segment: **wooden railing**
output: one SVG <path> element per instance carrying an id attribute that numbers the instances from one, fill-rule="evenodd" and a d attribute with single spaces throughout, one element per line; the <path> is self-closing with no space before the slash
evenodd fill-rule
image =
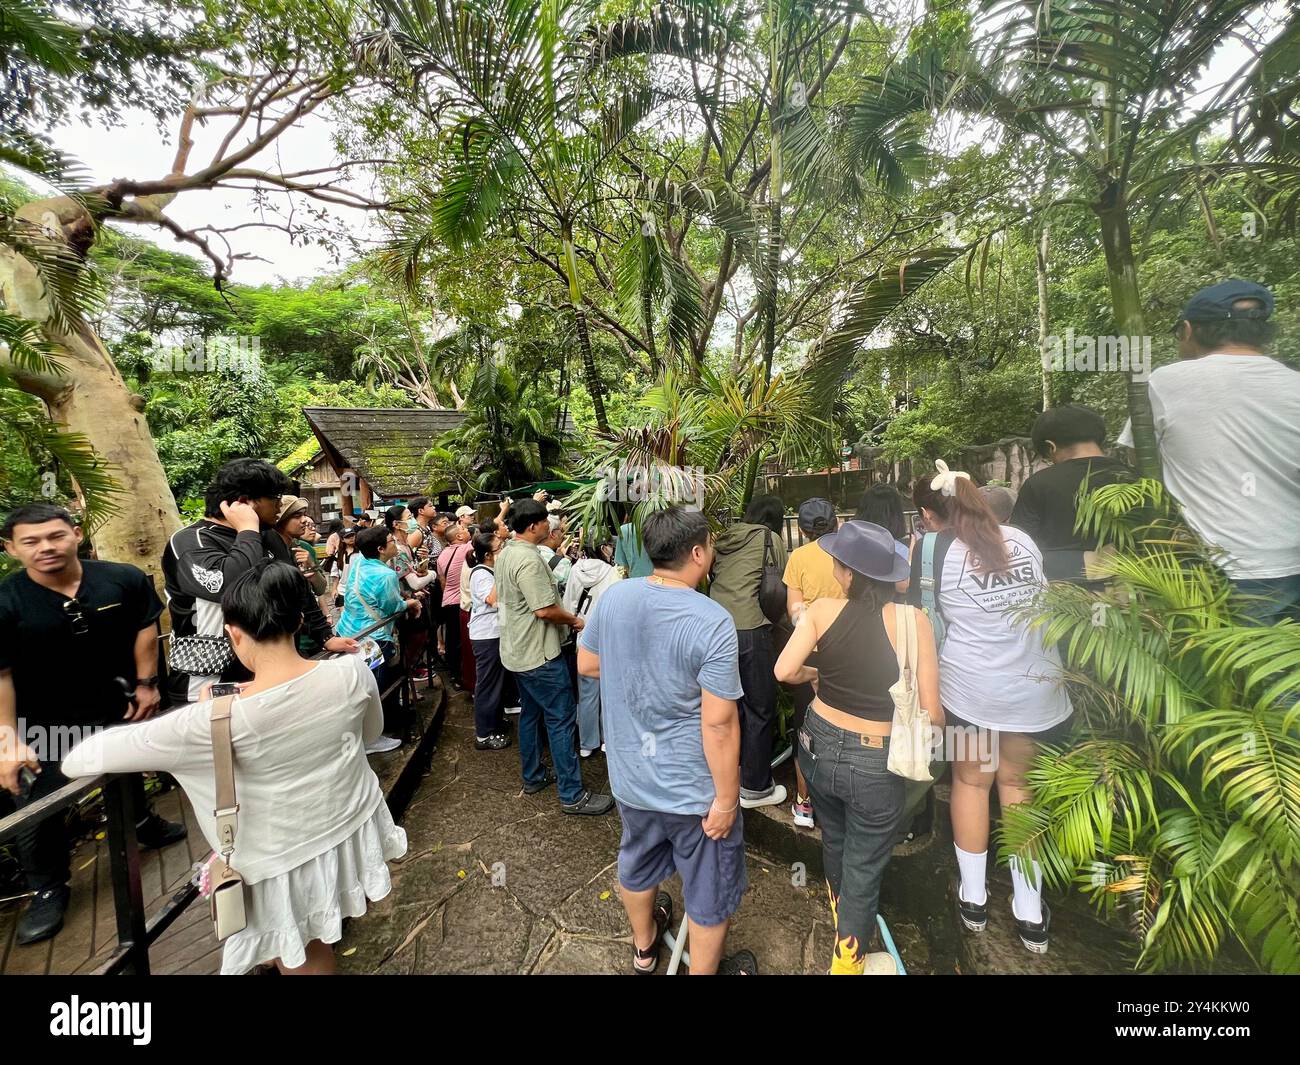
<path id="1" fill-rule="evenodd" d="M 118 942 L 110 957 L 94 971 L 94 975 L 126 974 L 149 975 L 149 948 L 199 896 L 198 886 L 190 882 L 177 892 L 154 918 L 146 918 L 141 882 L 136 826 L 143 812 L 135 809 L 135 794 L 130 784 L 130 774 L 105 774 L 73 781 L 0 820 L 0 844 L 51 817 L 57 816 L 98 789 L 102 789 Z M 386 698 L 399 684 L 409 739 L 410 691 L 404 670 L 382 695 Z M 407 611 L 401 610 L 368 626 L 354 637 L 359 640 L 399 620 Z M 319 660 L 338 656 L 327 650 L 312 657 Z M 426 646 L 426 669 L 430 666 Z M 160 634 L 161 643 L 169 634 Z"/>

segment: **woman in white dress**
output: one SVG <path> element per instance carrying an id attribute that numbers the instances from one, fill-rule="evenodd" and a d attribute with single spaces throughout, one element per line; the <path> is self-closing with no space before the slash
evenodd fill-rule
<path id="1" fill-rule="evenodd" d="M 331 974 L 336 970 L 332 944 L 341 939 L 343 918 L 364 915 L 368 901 L 382 900 L 392 890 L 387 862 L 406 854 L 406 835 L 393 821 L 363 749 L 380 735 L 383 719 L 377 684 L 363 657 L 355 654 L 317 662 L 300 658 L 293 637 L 301 623 L 298 572 L 286 563 L 268 560 L 238 578 L 221 597 L 225 628 L 237 657 L 255 676 L 234 698 L 231 723 L 239 820 L 231 865 L 246 881 L 247 927 L 225 940 L 222 974 L 238 974 L 272 960 L 283 974 Z M 215 783 L 210 723 L 211 702 L 206 698 L 149 721 L 103 731 L 77 746 L 61 765 L 67 777 L 147 771 L 171 772 L 185 790 L 206 840 L 216 850 Z"/>

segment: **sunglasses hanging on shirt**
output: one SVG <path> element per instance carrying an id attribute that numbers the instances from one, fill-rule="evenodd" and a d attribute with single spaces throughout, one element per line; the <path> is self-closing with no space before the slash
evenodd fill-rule
<path id="1" fill-rule="evenodd" d="M 81 604 L 79 600 L 72 598 L 63 603 L 63 610 L 71 626 L 74 635 L 79 636 L 89 634 L 89 625 Z"/>

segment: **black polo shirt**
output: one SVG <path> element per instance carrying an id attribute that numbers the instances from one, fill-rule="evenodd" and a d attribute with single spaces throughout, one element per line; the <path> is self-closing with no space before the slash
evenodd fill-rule
<path id="1" fill-rule="evenodd" d="M 15 688 L 17 716 L 30 725 L 68 725 L 107 724 L 121 720 L 129 706 L 116 677 L 124 677 L 133 687 L 137 678 L 133 646 L 139 631 L 157 621 L 163 607 L 148 576 L 131 565 L 82 559 L 83 577 L 76 596 L 86 628 L 80 635 L 64 606 L 69 598 L 32 581 L 24 570 L 0 583 L 0 668 L 11 669 Z"/>

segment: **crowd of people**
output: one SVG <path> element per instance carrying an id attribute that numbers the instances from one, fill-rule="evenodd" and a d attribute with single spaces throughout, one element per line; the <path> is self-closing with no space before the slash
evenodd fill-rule
<path id="1" fill-rule="evenodd" d="M 164 608 L 148 577 L 135 567 L 81 557 L 82 533 L 66 510 L 40 502 L 16 508 L 0 530 L 5 548 L 24 568 L 0 585 L 0 729 L 80 727 L 72 750 L 33 749 L 22 736 L 0 753 L 0 784 L 26 806 L 72 778 L 103 772 L 171 772 L 185 790 L 214 853 L 219 847 L 212 720 L 219 704 L 230 717 L 241 813 L 239 837 L 223 853 L 247 885 L 247 925 L 226 940 L 223 972 L 273 963 L 284 973 L 331 973 L 342 923 L 391 889 L 386 863 L 406 851 L 366 757 L 401 746 L 392 688 L 427 681 L 426 650 L 452 690 L 472 697 L 476 751 L 488 756 L 518 746 L 521 790 L 534 795 L 553 786 L 563 815 L 621 818 L 617 873 L 633 939 L 632 971 L 654 973 L 673 908 L 662 882 L 680 874 L 694 974 L 756 974 L 753 952 L 725 953 L 726 929 L 747 888 L 742 811 L 788 804 L 795 826 L 820 829 L 835 938 L 830 973 L 895 972 L 890 955 L 872 951 L 882 881 L 895 845 L 931 826 L 932 784 L 890 771 L 891 736 L 900 683 L 909 680 L 936 734 L 932 777 L 949 768 L 958 914 L 972 934 L 987 928 L 991 791 L 1003 806 L 1029 801 L 1026 773 L 1040 747 L 1065 740 L 1074 716 L 1058 652 L 1019 612 L 1052 580 L 1097 583 L 1097 544 L 1076 522 L 1080 489 L 1134 480 L 1130 465 L 1107 454 L 1104 419 L 1081 405 L 1046 410 L 1032 426 L 1033 449 L 1047 463 L 1014 493 L 938 463 L 903 495 L 893 483 L 869 485 L 850 520 L 820 497 L 799 504 L 795 547 L 780 498 L 756 496 L 736 521 L 671 504 L 604 540 L 567 524 L 562 505 L 545 496 L 501 501 L 486 520 L 468 503 L 449 513 L 424 496 L 317 529 L 281 471 L 252 457 L 225 464 L 205 496 L 205 517 L 172 535 L 161 558 L 171 630 L 166 685 L 174 710 L 160 714 L 157 624 Z M 1300 619 L 1300 475 L 1300 375 L 1266 356 L 1273 296 L 1258 285 L 1231 281 L 1195 294 L 1175 328 L 1184 361 L 1155 371 L 1150 384 L 1164 475 L 1190 526 L 1225 553 L 1223 565 L 1259 625 Z M 26 831 L 18 849 L 33 899 L 18 925 L 23 944 L 56 934 L 68 903 L 68 843 L 57 820 Z M 1052 923 L 1039 867 L 1011 861 L 1011 919 L 1026 950 L 1046 952 Z M 148 812 L 137 786 L 139 844 L 164 847 L 185 831 Z M 794 795 L 777 781 L 783 701 L 789 701 Z M 612 795 L 587 787 L 583 763 L 604 756 Z M 81 683 L 71 699 L 59 677 L 72 662 Z"/>

